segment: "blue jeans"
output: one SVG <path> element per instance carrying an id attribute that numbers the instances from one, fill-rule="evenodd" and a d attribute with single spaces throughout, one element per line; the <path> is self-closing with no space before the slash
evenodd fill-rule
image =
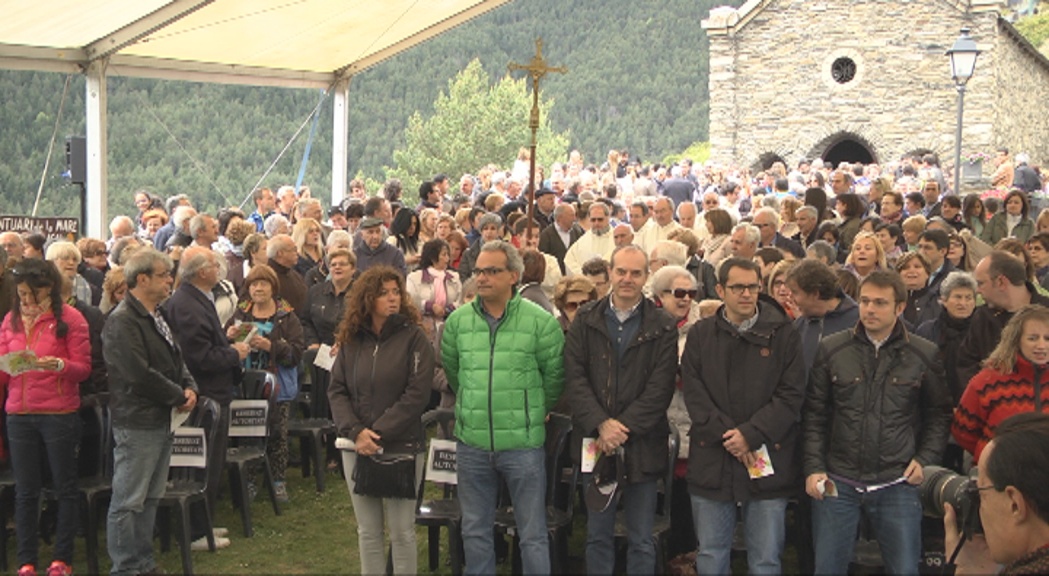
<path id="1" fill-rule="evenodd" d="M 921 524 L 922 512 L 918 487 L 907 484 L 901 484 L 864 494 L 842 482 L 836 482 L 839 497 L 813 501 L 813 533 L 815 553 L 815 570 L 817 574 L 846 573 L 854 551 L 861 509 L 866 513 L 881 551 L 885 572 L 891 574 L 917 574 L 921 553 Z"/>
<path id="2" fill-rule="evenodd" d="M 782 572 L 781 559 L 786 535 L 785 520 L 787 498 L 756 500 L 741 503 L 749 574 L 778 574 Z M 696 569 L 699 574 L 731 574 L 730 558 L 737 515 L 737 503 L 712 500 L 691 494 L 693 515 L 698 543 Z"/>
<path id="3" fill-rule="evenodd" d="M 7 427 L 16 492 L 16 520 L 18 565 L 38 565 L 39 527 L 42 458 L 46 457 L 58 501 L 56 535 L 53 555 L 56 559 L 72 565 L 79 501 L 77 482 L 77 449 L 80 439 L 81 425 L 80 416 L 76 412 L 65 414 L 12 414 L 8 416 Z"/>
<path id="4" fill-rule="evenodd" d="M 462 533 L 465 556 L 465 574 L 495 574 L 495 559 L 493 531 L 499 486 L 499 475 L 505 480 L 510 492 L 520 545 L 523 574 L 550 574 L 550 562 L 546 515 L 545 455 L 543 448 L 498 451 L 492 452 L 475 448 L 459 442 L 457 448 L 458 497 L 462 516 Z"/>
<path id="5" fill-rule="evenodd" d="M 114 466 L 113 489 L 107 522 L 107 545 L 112 564 L 111 575 L 139 574 L 155 571 L 156 566 L 152 543 L 155 518 L 159 500 L 165 493 L 170 459 L 172 436 L 167 426 L 154 429 L 136 429 L 114 428 Z"/>
<path id="6" fill-rule="evenodd" d="M 646 482 L 621 484 L 618 489 L 622 490 L 620 498 L 624 511 L 628 542 L 627 557 L 627 574 L 655 574 L 655 549 L 653 537 L 653 528 L 657 495 L 657 484 L 655 480 Z M 614 536 L 616 511 L 615 506 L 609 506 L 605 511 L 597 513 L 588 511 L 586 562 L 588 574 L 613 574 L 615 561 Z"/>

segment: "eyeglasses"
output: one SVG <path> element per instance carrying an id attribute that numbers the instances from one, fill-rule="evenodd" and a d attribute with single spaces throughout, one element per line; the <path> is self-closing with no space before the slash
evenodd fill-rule
<path id="1" fill-rule="evenodd" d="M 679 288 L 677 289 L 669 290 L 665 290 L 664 293 L 668 294 L 672 294 L 675 298 L 682 299 L 686 297 L 686 296 L 692 299 L 695 299 L 699 291 L 695 289 L 683 289 Z"/>
<path id="2" fill-rule="evenodd" d="M 565 311 L 574 311 L 593 300 L 588 299 L 581 301 L 570 301 L 565 303 L 564 307 Z"/>
<path id="3" fill-rule="evenodd" d="M 474 270 L 474 273 L 479 276 L 493 276 L 501 273 L 507 271 L 507 268 L 495 267 L 488 267 L 484 268 L 479 268 Z"/>
<path id="4" fill-rule="evenodd" d="M 772 287 L 773 289 L 777 289 L 782 288 L 786 286 L 786 282 L 783 280 L 777 280 L 772 283 Z"/>
<path id="5" fill-rule="evenodd" d="M 173 277 L 173 270 L 164 270 L 166 271 L 154 272 L 150 275 L 158 278 L 163 278 L 167 277 L 168 278 Z"/>
<path id="6" fill-rule="evenodd" d="M 760 290 L 760 284 L 734 284 L 725 286 L 731 293 L 737 296 L 749 291 L 752 294 L 757 294 Z"/>

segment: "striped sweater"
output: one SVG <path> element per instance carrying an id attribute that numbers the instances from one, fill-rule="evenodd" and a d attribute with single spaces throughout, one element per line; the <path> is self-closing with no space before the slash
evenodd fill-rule
<path id="1" fill-rule="evenodd" d="M 985 368 L 972 378 L 965 390 L 954 415 L 952 433 L 958 444 L 971 453 L 977 462 L 983 449 L 992 438 L 998 425 L 1013 415 L 1035 411 L 1049 412 L 1049 367 L 1033 365 L 1018 353 L 1013 373 L 1005 374 L 991 368 Z"/>

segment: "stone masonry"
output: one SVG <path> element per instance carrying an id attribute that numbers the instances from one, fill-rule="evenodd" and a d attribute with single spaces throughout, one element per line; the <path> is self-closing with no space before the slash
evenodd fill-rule
<path id="1" fill-rule="evenodd" d="M 886 163 L 914 150 L 932 150 L 947 164 L 953 163 L 957 92 L 950 76 L 949 60 L 945 53 L 966 26 L 982 51 L 966 91 L 962 154 L 980 151 L 990 154 L 999 146 L 1007 146 L 1013 153 L 1027 151 L 1035 164 L 1049 164 L 1049 63 L 1000 16 L 1005 0 L 750 0 L 739 8 L 716 7 L 703 22 L 710 40 L 710 138 L 713 160 L 754 164 L 763 156 L 776 155 L 793 166 L 799 159 L 821 157 L 833 145 L 847 139 L 865 145 L 877 162 Z M 854 63 L 854 77 L 842 84 L 831 74 L 836 62 Z"/>

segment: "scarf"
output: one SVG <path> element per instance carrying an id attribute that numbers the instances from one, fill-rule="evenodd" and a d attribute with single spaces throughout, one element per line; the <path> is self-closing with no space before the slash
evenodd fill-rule
<path id="1" fill-rule="evenodd" d="M 443 308 L 446 307 L 447 299 L 447 294 L 445 284 L 446 271 L 440 271 L 430 266 L 426 271 L 434 278 L 433 287 L 434 292 L 432 306 L 435 307 L 439 306 Z"/>

